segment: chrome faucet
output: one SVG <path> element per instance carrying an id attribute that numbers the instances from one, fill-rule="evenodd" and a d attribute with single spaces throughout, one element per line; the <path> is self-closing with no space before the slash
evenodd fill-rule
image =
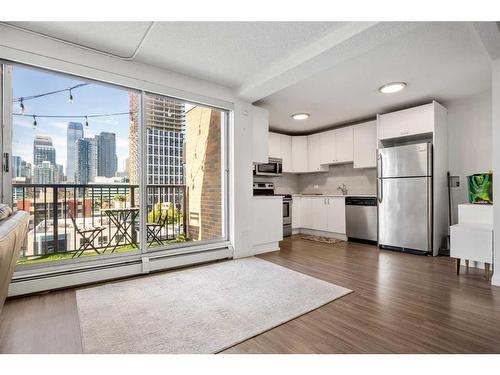
<path id="1" fill-rule="evenodd" d="M 340 187 L 340 184 L 337 188 L 338 191 L 339 189 L 342 193 L 342 195 L 347 195 L 347 186 L 344 184 L 343 183 Z"/>

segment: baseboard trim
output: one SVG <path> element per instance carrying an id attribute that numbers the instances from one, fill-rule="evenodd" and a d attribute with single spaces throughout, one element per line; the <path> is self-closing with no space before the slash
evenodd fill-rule
<path id="1" fill-rule="evenodd" d="M 255 255 L 269 252 L 276 251 L 280 250 L 279 243 L 280 242 L 269 242 L 271 243 L 266 243 L 253 246 L 253 255 Z"/>
<path id="2" fill-rule="evenodd" d="M 499 272 L 497 276 L 494 274 L 491 280 L 491 284 L 495 286 L 499 286 L 500 288 L 500 274 Z"/>

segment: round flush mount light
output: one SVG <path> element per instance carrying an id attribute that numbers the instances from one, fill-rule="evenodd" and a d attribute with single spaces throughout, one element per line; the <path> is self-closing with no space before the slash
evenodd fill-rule
<path id="1" fill-rule="evenodd" d="M 399 92 L 405 88 L 407 84 L 404 82 L 392 82 L 384 85 L 379 88 L 380 93 L 389 94 Z"/>
<path id="2" fill-rule="evenodd" d="M 309 118 L 310 116 L 310 114 L 306 113 L 296 113 L 291 115 L 291 117 L 295 120 L 305 120 Z"/>

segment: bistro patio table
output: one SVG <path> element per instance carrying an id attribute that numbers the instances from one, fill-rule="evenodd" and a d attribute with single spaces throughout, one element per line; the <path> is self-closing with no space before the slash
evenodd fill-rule
<path id="1" fill-rule="evenodd" d="M 121 235 L 125 242 L 128 240 L 130 244 L 134 247 L 138 247 L 133 238 L 133 233 L 132 235 L 128 232 L 129 228 L 133 226 L 134 222 L 137 217 L 139 213 L 139 207 L 131 207 L 127 208 L 111 208 L 101 209 L 100 211 L 106 215 L 110 220 L 110 222 L 116 226 L 116 231 L 109 241 L 106 247 L 103 252 L 105 252 L 111 245 L 114 239 L 118 238 L 111 251 L 113 253 L 116 249 L 121 241 L 121 239 L 117 235 Z"/>

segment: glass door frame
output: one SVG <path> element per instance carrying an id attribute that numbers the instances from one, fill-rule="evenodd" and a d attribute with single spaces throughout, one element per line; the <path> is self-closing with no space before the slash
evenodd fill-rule
<path id="1" fill-rule="evenodd" d="M 141 247 L 144 254 L 155 256 L 160 256 L 172 253 L 185 253 L 199 251 L 206 246 L 220 245 L 229 246 L 230 242 L 229 234 L 230 232 L 230 222 L 229 217 L 230 207 L 229 185 L 230 181 L 229 168 L 229 129 L 231 125 L 231 110 L 207 104 L 200 103 L 150 91 L 142 91 L 141 102 L 142 109 L 141 114 L 142 141 L 140 143 L 143 151 L 141 154 L 141 163 L 143 174 L 141 174 L 141 181 L 144 190 L 141 190 L 141 203 L 147 208 L 147 160 L 148 156 L 147 137 L 147 126 L 145 122 L 146 114 L 146 94 L 160 96 L 177 101 L 219 111 L 225 115 L 221 117 L 221 177 L 221 226 L 222 234 L 221 238 L 200 241 L 186 242 L 179 244 L 173 244 L 149 248 L 147 242 L 147 230 L 144 231 L 144 247 Z M 147 211 L 145 217 L 140 220 L 146 225 L 147 217 Z M 187 187 L 187 181 L 183 182 Z"/>
<path id="2" fill-rule="evenodd" d="M 232 106 L 219 106 L 216 99 L 217 106 L 201 101 L 186 99 L 152 90 L 143 90 L 136 88 L 72 73 L 62 72 L 55 69 L 37 66 L 22 62 L 13 62 L 0 59 L 0 64 L 10 66 L 18 65 L 47 72 L 84 80 L 136 92 L 140 97 L 140 117 L 139 126 L 141 138 L 139 144 L 140 162 L 138 167 L 140 179 L 139 183 L 140 199 L 142 205 L 139 216 L 140 222 L 139 248 L 131 252 L 119 254 L 105 254 L 94 257 L 69 259 L 62 262 L 57 261 L 32 265 L 26 265 L 16 269 L 15 276 L 23 277 L 35 274 L 49 277 L 53 273 L 64 271 L 114 265 L 118 266 L 124 263 L 135 261 L 144 261 L 143 257 L 148 255 L 152 258 L 170 255 L 192 253 L 226 247 L 230 248 L 230 194 L 229 162 L 230 155 L 229 142 L 230 128 L 233 124 L 234 115 Z M 222 181 L 221 202 L 223 207 L 221 221 L 223 235 L 221 239 L 200 241 L 170 246 L 162 248 L 148 249 L 146 224 L 147 214 L 147 196 L 145 192 L 147 185 L 146 153 L 147 131 L 145 124 L 145 107 L 144 103 L 146 93 L 163 96 L 177 100 L 219 110 L 225 114 L 221 134 L 221 177 Z M 12 127 L 11 100 L 5 94 L 0 98 L 2 106 L 1 112 L 2 118 L 2 153 L 8 151 L 11 158 L 12 137 L 7 135 L 12 133 Z M 6 173 L 2 172 L 2 194 L 5 199 L 9 191 L 10 202 L 12 205 L 12 180 L 4 177 Z M 2 86 L 5 87 L 4 83 L 2 79 Z M 11 174 L 10 169 L 7 175 Z"/>

